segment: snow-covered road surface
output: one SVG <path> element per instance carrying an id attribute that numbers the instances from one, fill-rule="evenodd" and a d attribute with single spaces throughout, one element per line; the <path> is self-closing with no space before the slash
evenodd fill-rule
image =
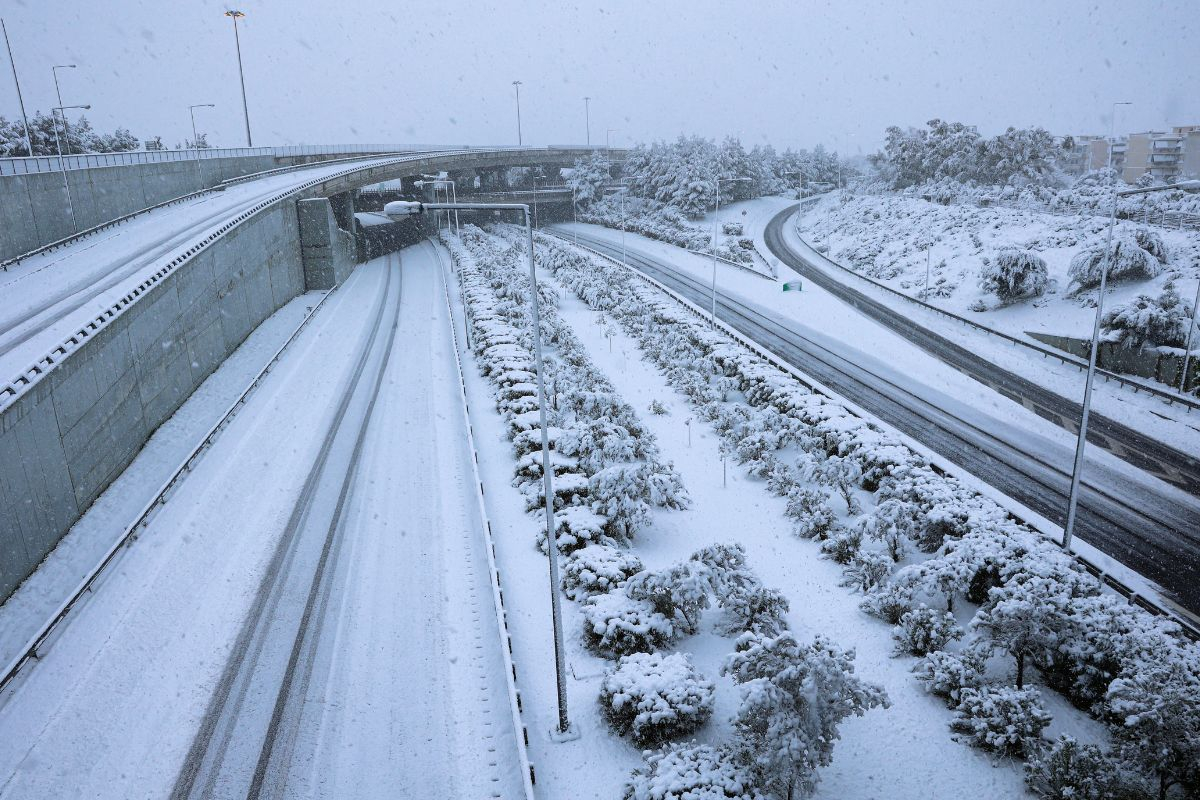
<path id="1" fill-rule="evenodd" d="M 1064 512 L 1072 450 L 1008 424 L 971 405 L 967 397 L 950 396 L 925 384 L 913 361 L 902 361 L 910 369 L 898 370 L 847 344 L 741 298 L 737 288 L 718 293 L 718 315 L 807 374 L 847 396 L 862 407 L 1048 519 L 1059 520 Z M 1090 459 L 1080 506 L 1079 536 L 1165 589 L 1166 595 L 1194 613 L 1200 606 L 1190 574 L 1190 566 L 1200 559 L 1200 502 L 1148 476 L 1137 477 Z M 637 236 L 626 240 L 629 263 L 707 308 L 709 293 L 708 284 Z M 579 242 L 619 257 L 618 233 L 580 225 Z"/>
<path id="2" fill-rule="evenodd" d="M 195 788 L 194 796 L 244 796 L 252 785 L 265 797 L 508 797 L 522 794 L 518 764 L 476 508 L 442 288 L 430 245 L 362 265 L 322 310 L 129 550 L 100 579 L 95 594 L 72 614 L 37 663 L 25 670 L 0 699 L 0 797 L 161 797 Z M 196 769 L 221 741 L 229 746 L 211 763 L 231 770 Z M 282 603 L 263 602 L 279 584 Z M 395 323 L 395 346 L 383 367 Z"/>

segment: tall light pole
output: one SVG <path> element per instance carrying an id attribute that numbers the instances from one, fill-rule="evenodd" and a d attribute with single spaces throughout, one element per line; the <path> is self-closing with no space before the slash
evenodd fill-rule
<path id="1" fill-rule="evenodd" d="M 584 97 L 585 105 L 585 119 L 586 145 L 590 146 L 590 97 L 586 96 Z"/>
<path id="2" fill-rule="evenodd" d="M 62 150 L 61 139 L 58 133 L 57 119 L 55 119 L 54 129 L 60 170 L 62 174 L 68 208 L 71 218 L 74 232 L 78 234 L 79 228 L 73 206 L 73 202 Z M 64 106 L 55 107 L 53 111 L 61 115 L 65 123 L 65 110 L 72 109 L 90 110 L 90 105 Z"/>
<path id="3" fill-rule="evenodd" d="M 1118 197 L 1181 189 L 1200 189 L 1200 179 L 1164 186 L 1117 191 L 1114 184 L 1111 213 L 1107 233 L 1089 356 L 1088 368 L 1086 374 L 1080 426 L 1073 466 L 1062 546 L 1069 551 L 1076 521 L 1078 497 L 1090 412 L 1090 405 L 1099 344 L 1098 340 L 1111 255 L 1111 248 L 1116 216 Z"/>
<path id="4" fill-rule="evenodd" d="M 195 158 L 200 189 L 204 189 L 204 180 L 199 151 L 199 145 L 194 113 L 194 108 L 214 108 L 216 104 L 209 103 L 205 104 L 197 104 L 188 106 L 193 134 L 192 146 L 195 153 Z"/>
<path id="5" fill-rule="evenodd" d="M 70 65 L 56 65 L 52 66 L 52 70 L 58 103 L 60 108 L 64 105 L 63 104 L 57 73 L 57 69 L 75 69 L 76 65 L 72 64 Z M 71 155 L 69 139 L 69 133 L 65 115 L 63 115 L 63 138 L 66 139 L 66 153 Z"/>
<path id="6" fill-rule="evenodd" d="M 1108 169 L 1111 171 L 1113 167 L 1113 152 L 1115 145 L 1115 118 L 1117 107 L 1123 105 L 1132 105 L 1132 101 L 1118 101 L 1113 103 L 1112 112 L 1110 119 L 1110 135 L 1108 145 Z"/>
<path id="7" fill-rule="evenodd" d="M 253 147 L 249 119 L 242 58 L 240 47 L 240 37 L 238 27 L 238 20 L 246 15 L 238 10 L 227 10 L 224 15 L 233 19 L 233 25 L 235 36 L 235 44 L 236 48 L 243 106 L 246 135 L 247 147 Z"/>
<path id="8" fill-rule="evenodd" d="M 3 19 L 0 19 L 0 28 L 3 32 L 7 50 L 10 60 L 18 100 L 24 126 L 25 138 L 29 157 L 34 155 L 30 130 L 16 68 L 11 46 Z"/>
<path id="9" fill-rule="evenodd" d="M 518 144 L 522 146 L 523 142 L 521 120 L 519 87 L 523 82 L 519 80 L 515 80 L 511 82 L 515 89 L 516 95 L 516 105 L 518 132 Z"/>
<path id="10" fill-rule="evenodd" d="M 710 325 L 715 328 L 715 314 L 717 291 L 717 257 L 716 253 L 718 241 L 718 220 L 720 204 L 720 181 L 733 182 L 743 182 L 751 179 L 743 177 L 730 177 L 728 178 L 714 178 L 713 182 L 716 189 L 716 204 L 714 214 L 712 249 L 712 276 L 711 299 L 711 310 Z"/>
<path id="11" fill-rule="evenodd" d="M 424 203 L 408 201 L 395 201 L 385 205 L 384 214 L 393 219 L 401 219 L 430 209 L 501 210 L 519 211 L 523 214 L 526 236 L 530 286 L 531 332 L 534 344 L 535 366 L 541 439 L 546 537 L 550 579 L 550 590 L 558 705 L 558 730 L 550 732 L 560 741 L 574 737 L 568 719 L 565 661 L 559 593 L 558 551 L 554 525 L 552 471 L 548 440 L 547 404 L 544 379 L 543 350 L 534 256 L 534 246 L 530 206 L 525 204 L 469 203 Z"/>

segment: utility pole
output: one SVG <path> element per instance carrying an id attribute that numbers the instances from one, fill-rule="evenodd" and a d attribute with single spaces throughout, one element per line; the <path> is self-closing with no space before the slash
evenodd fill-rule
<path id="1" fill-rule="evenodd" d="M 29 157 L 34 155 L 30 130 L 16 68 L 11 46 L 4 21 L 0 18 L 0 28 L 3 32 L 12 70 L 18 100 L 23 122 L 26 143 Z"/>
<path id="2" fill-rule="evenodd" d="M 76 65 L 72 64 L 70 65 L 56 65 L 52 66 L 52 71 L 59 107 L 61 108 L 63 104 L 57 73 L 57 69 L 75 69 Z M 66 147 L 66 154 L 71 154 L 69 139 L 69 134 L 68 125 L 64 114 L 62 119 L 63 127 L 63 137 Z"/>
<path id="3" fill-rule="evenodd" d="M 523 81 L 515 80 L 511 83 L 514 85 L 516 92 L 516 106 L 518 130 L 518 144 L 523 145 L 520 104 L 519 88 Z"/>
<path id="4" fill-rule="evenodd" d="M 225 12 L 225 16 L 230 17 L 233 21 L 234 33 L 242 95 L 247 147 L 253 147 L 250 127 L 242 58 L 240 47 L 240 38 L 238 28 L 238 20 L 246 15 L 238 10 L 230 10 Z"/>
<path id="5" fill-rule="evenodd" d="M 584 97 L 585 103 L 585 115 L 586 137 L 586 145 L 590 146 L 590 97 L 586 96 Z"/>

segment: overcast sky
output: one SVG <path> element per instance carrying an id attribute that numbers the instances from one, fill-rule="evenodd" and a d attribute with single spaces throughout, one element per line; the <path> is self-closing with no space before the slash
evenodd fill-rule
<path id="1" fill-rule="evenodd" d="M 525 143 L 576 143 L 585 139 L 584 95 L 591 95 L 591 141 L 602 142 L 611 127 L 614 145 L 698 133 L 708 136 L 738 135 L 747 146 L 767 141 L 781 148 L 825 144 L 849 153 L 876 150 L 888 124 L 918 125 L 935 116 L 973 124 L 989 135 L 1009 126 L 1041 125 L 1056 133 L 1106 133 L 1113 100 L 1136 102 L 1118 113 L 1118 132 L 1200 122 L 1200 3 L 1189 0 L 1036 0 L 884 0 L 880 2 L 610 0 L 602 3 L 520 0 L 506 2 L 337 0 L 245 0 L 240 27 L 254 144 L 353 142 L 515 143 L 517 125 L 512 81 L 519 78 Z M 219 146 L 245 145 L 232 25 L 222 14 L 230 4 L 208 0 L 0 0 L 29 112 L 53 106 L 52 63 L 77 63 L 78 69 L 61 73 L 65 104 L 90 103 L 92 124 L 106 130 L 120 124 L 142 139 L 159 134 L 170 147 L 189 134 L 187 104 L 213 102 L 218 108 L 198 110 L 199 127 Z M 11 118 L 19 112 L 7 61 L 0 73 L 0 113 Z"/>

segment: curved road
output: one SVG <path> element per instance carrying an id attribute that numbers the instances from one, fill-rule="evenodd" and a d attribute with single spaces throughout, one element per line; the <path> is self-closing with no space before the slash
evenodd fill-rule
<path id="1" fill-rule="evenodd" d="M 937 393 L 901 379 L 885 369 L 874 370 L 870 361 L 840 352 L 830 343 L 808 333 L 802 326 L 724 294 L 718 294 L 718 315 L 727 323 L 789 363 L 1051 521 L 1063 524 L 1072 452 L 1065 447 L 1046 447 L 1044 452 L 1031 452 L 1029 435 L 1013 429 L 980 412 L 937 401 Z M 1090 462 L 1080 499 L 1077 536 L 1160 585 L 1176 603 L 1194 613 L 1200 613 L 1200 590 L 1196 585 L 1194 572 L 1200 558 L 1200 504 L 1180 504 L 1175 497 L 1156 496 L 1148 486 L 1133 484 L 1127 476 Z M 663 261 L 627 248 L 627 263 L 704 307 L 709 303 L 710 290 L 706 283 Z M 600 252 L 620 258 L 620 247 L 580 232 L 579 241 Z"/>
<path id="2" fill-rule="evenodd" d="M 790 206 L 772 218 L 765 230 L 766 244 L 773 254 L 794 271 L 873 320 L 898 334 L 940 360 L 1070 432 L 1078 434 L 1081 405 L 994 364 L 985 358 L 949 340 L 842 282 L 789 245 L 784 235 L 784 226 L 798 206 Z M 1200 495 L 1200 459 L 1169 446 L 1092 410 L 1087 440 L 1139 468 L 1194 495 Z"/>

